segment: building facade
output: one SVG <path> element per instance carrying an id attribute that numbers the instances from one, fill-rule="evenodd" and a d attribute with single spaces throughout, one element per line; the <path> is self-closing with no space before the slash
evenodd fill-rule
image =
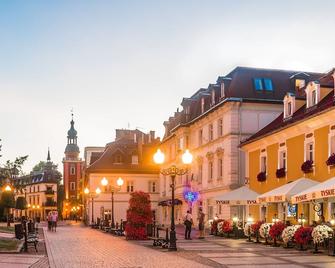
<path id="1" fill-rule="evenodd" d="M 57 211 L 57 191 L 61 178 L 60 173 L 53 169 L 53 165 L 50 158 L 50 154 L 48 151 L 48 156 L 46 164 L 44 170 L 36 172 L 33 172 L 29 175 L 15 178 L 13 183 L 15 190 L 15 200 L 20 196 L 25 198 L 27 205 L 27 209 L 22 212 L 15 210 L 14 215 L 15 217 L 19 217 L 26 214 L 30 218 L 34 218 L 38 217 L 42 220 L 46 220 L 47 215 L 51 211 Z"/>
<path id="2" fill-rule="evenodd" d="M 114 216 L 115 222 L 121 223 L 121 220 L 126 220 L 126 213 L 129 206 L 129 201 L 131 193 L 135 191 L 142 191 L 150 194 L 151 204 L 154 215 L 156 211 L 159 194 L 159 169 L 153 162 L 152 158 L 159 143 L 159 139 L 155 138 L 155 134 L 152 130 L 148 135 L 138 130 L 133 130 L 117 129 L 115 141 L 107 144 L 102 152 L 101 147 L 87 147 L 85 154 L 89 159 L 88 165 L 85 169 L 85 185 L 91 193 L 84 197 L 86 212 L 86 219 L 88 223 L 96 222 L 97 218 L 108 220 L 112 220 L 112 206 L 111 191 L 115 190 L 114 199 Z M 117 181 L 120 177 L 123 181 L 123 186 L 117 187 Z M 101 182 L 104 177 L 108 182 L 107 186 L 103 186 Z M 99 195 L 94 194 L 97 187 L 102 191 Z"/>
<path id="3" fill-rule="evenodd" d="M 63 211 L 63 217 L 67 219 L 70 215 L 71 208 L 79 206 L 80 207 L 80 211 L 77 211 L 78 215 L 81 215 L 81 208 L 80 204 L 82 199 L 82 171 L 84 163 L 79 156 L 80 151 L 77 142 L 77 132 L 74 127 L 73 115 L 72 114 L 71 126 L 67 134 L 67 144 L 65 150 L 65 156 L 63 159 L 63 179 L 64 183 L 65 199 Z"/>
<path id="4" fill-rule="evenodd" d="M 332 161 L 327 160 L 335 155 L 334 82 L 334 70 L 316 80 L 303 81 L 300 89 L 305 95 L 300 99 L 296 94 L 288 93 L 284 98 L 284 106 L 281 115 L 264 128 L 242 143 L 242 148 L 246 153 L 246 174 L 250 182 L 249 187 L 265 198 L 259 198 L 260 205 L 250 207 L 250 214 L 256 219 L 261 219 L 270 222 L 274 217 L 296 223 L 301 216 L 310 224 L 314 221 L 318 221 L 323 215 L 327 221 L 335 217 L 335 202 L 334 195 L 330 194 L 318 199 L 316 195 L 308 202 L 299 202 L 304 200 L 292 200 L 292 194 L 300 194 L 292 189 L 291 195 L 287 190 L 285 196 L 280 190 L 295 185 L 297 189 L 297 182 L 308 182 L 319 186 L 319 182 L 324 182 L 335 176 L 335 170 Z M 266 199 L 266 196 L 269 191 L 276 194 Z M 307 191 L 311 187 L 304 187 Z"/>
<path id="5" fill-rule="evenodd" d="M 279 115 L 282 111 L 283 99 L 287 90 L 295 91 L 295 83 L 298 78 L 310 79 L 318 74 L 278 70 L 238 67 L 225 76 L 217 78 L 217 82 L 199 90 L 189 98 L 184 98 L 181 104 L 183 108 L 182 111 L 177 110 L 169 120 L 164 122 L 165 130 L 165 135 L 160 148 L 165 152 L 167 161 L 163 168 L 177 162 L 184 149 L 189 149 L 195 158 L 187 175 L 176 177 L 176 197 L 181 200 L 181 205 L 177 206 L 175 211 L 177 222 L 182 223 L 182 218 L 187 209 L 192 210 L 193 218 L 197 218 L 198 208 L 202 207 L 207 219 L 213 219 L 215 215 L 222 218 L 229 218 L 234 215 L 243 214 L 238 206 L 230 206 L 222 204 L 216 204 L 215 197 L 245 184 L 244 164 L 245 160 L 243 152 L 238 148 L 240 142 L 258 131 Z M 170 177 L 160 175 L 160 201 L 171 198 Z M 170 218 L 170 208 L 166 206 L 162 208 L 160 221 L 165 224 L 169 224 Z M 197 200 L 188 200 L 189 193 L 197 196 Z"/>

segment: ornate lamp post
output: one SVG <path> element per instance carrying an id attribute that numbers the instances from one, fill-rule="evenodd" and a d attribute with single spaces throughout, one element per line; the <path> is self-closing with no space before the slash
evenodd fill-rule
<path id="1" fill-rule="evenodd" d="M 93 225 L 94 221 L 94 198 L 98 196 L 101 192 L 100 188 L 98 186 L 95 191 L 96 192 L 90 192 L 90 190 L 86 187 L 84 190 L 84 194 L 90 198 L 91 198 L 92 206 L 92 213 L 91 222 Z"/>
<path id="2" fill-rule="evenodd" d="M 164 169 L 161 170 L 161 174 L 165 176 L 168 175 L 171 177 L 171 202 L 172 200 L 171 209 L 171 220 L 170 237 L 169 250 L 172 251 L 176 251 L 177 249 L 176 241 L 175 222 L 174 214 L 175 196 L 175 177 L 178 175 L 183 175 L 187 173 L 188 172 L 187 168 L 180 168 L 173 164 L 173 165 L 168 168 Z M 163 164 L 165 159 L 165 155 L 162 153 L 160 149 L 158 149 L 156 153 L 154 155 L 154 162 L 157 164 Z M 187 165 L 191 164 L 193 159 L 193 157 L 189 150 L 186 150 L 184 154 L 182 156 L 182 162 Z"/>
<path id="3" fill-rule="evenodd" d="M 120 176 L 117 180 L 117 185 L 118 187 L 113 186 L 115 185 L 111 185 L 111 191 L 112 209 L 112 218 L 111 227 L 114 228 L 115 228 L 114 211 L 114 193 L 119 192 L 121 190 L 121 186 L 122 186 L 124 182 L 122 178 Z M 104 177 L 101 181 L 101 183 L 103 186 L 107 186 L 108 184 L 108 180 Z"/>

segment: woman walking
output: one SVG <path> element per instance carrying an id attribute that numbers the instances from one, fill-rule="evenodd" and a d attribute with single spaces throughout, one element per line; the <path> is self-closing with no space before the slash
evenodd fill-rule
<path id="1" fill-rule="evenodd" d="M 56 233 L 57 224 L 58 216 L 56 211 L 53 211 L 52 214 L 52 231 L 53 229 Z"/>

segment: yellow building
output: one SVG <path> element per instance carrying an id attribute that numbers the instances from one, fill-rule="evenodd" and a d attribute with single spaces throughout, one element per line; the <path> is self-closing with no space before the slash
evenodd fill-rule
<path id="1" fill-rule="evenodd" d="M 318 196 L 314 193 L 307 198 L 308 194 L 298 195 L 306 192 L 315 185 L 318 189 L 324 185 L 319 183 L 328 181 L 328 188 L 330 183 L 329 179 L 335 176 L 335 169 L 331 162 L 331 155 L 335 153 L 335 125 L 334 84 L 335 71 L 333 70 L 318 80 L 307 83 L 303 80 L 297 78 L 295 82 L 297 94 L 287 94 L 284 98 L 284 110 L 282 114 L 267 126 L 240 144 L 246 155 L 246 175 L 250 189 L 259 193 L 258 201 L 259 205 L 251 206 L 249 212 L 255 220 L 260 219 L 270 222 L 275 219 L 288 220 L 294 223 L 303 218 L 309 223 L 320 220 L 323 215 L 327 221 L 334 217 L 335 209 L 335 184 L 327 190 L 327 198 Z M 305 96 L 301 97 L 301 91 L 305 91 Z"/>

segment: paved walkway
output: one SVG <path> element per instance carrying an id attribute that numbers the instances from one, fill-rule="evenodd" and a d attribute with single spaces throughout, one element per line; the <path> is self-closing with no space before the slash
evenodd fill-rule
<path id="1" fill-rule="evenodd" d="M 127 241 L 123 238 L 118 237 L 85 227 L 75 225 L 73 226 L 66 226 L 57 228 L 57 232 L 48 232 L 45 228 L 45 237 L 50 264 L 51 268 L 76 267 L 84 268 L 85 267 L 102 267 L 134 267 L 171 268 L 176 267 L 195 268 L 208 266 L 178 256 L 178 252 L 164 252 L 139 245 L 131 241 Z"/>

